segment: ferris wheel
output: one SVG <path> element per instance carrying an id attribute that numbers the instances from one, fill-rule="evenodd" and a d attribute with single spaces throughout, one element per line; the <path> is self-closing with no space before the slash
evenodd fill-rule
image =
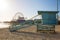
<path id="1" fill-rule="evenodd" d="M 24 15 L 20 12 L 17 12 L 14 16 L 12 20 L 13 21 L 19 20 L 18 19 L 23 17 L 24 19 Z"/>

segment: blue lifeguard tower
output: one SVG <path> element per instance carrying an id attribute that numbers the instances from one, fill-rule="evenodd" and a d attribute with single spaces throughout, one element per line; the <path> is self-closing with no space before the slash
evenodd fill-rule
<path id="1" fill-rule="evenodd" d="M 57 16 L 58 12 L 59 11 L 38 11 L 38 15 L 41 15 L 42 17 L 41 22 L 42 23 L 37 25 L 37 30 L 44 31 L 54 31 L 55 33 L 55 25 L 59 24 L 58 23 L 58 14 Z"/>

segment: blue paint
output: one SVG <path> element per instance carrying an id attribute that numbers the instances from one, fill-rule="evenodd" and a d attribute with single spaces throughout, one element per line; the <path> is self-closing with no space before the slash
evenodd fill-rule
<path id="1" fill-rule="evenodd" d="M 59 12 L 57 11 L 41 11 L 37 13 L 41 15 L 42 15 L 42 24 L 47 25 L 56 25 L 57 23 L 57 17 L 56 19 L 57 15 L 55 15 Z"/>

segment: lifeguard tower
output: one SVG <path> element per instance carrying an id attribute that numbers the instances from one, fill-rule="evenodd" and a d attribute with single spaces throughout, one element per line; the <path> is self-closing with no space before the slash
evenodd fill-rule
<path id="1" fill-rule="evenodd" d="M 41 15 L 42 16 L 41 23 L 42 24 L 37 24 L 37 32 L 39 30 L 44 32 L 47 31 L 51 32 L 55 32 L 55 25 L 59 24 L 58 23 L 58 14 L 57 16 L 58 12 L 59 11 L 38 11 L 38 15 Z"/>

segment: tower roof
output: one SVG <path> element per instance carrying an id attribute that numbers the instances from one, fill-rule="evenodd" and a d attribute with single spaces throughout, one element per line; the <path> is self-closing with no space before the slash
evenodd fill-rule
<path id="1" fill-rule="evenodd" d="M 43 13 L 58 13 L 60 11 L 38 11 L 38 13 L 39 15 Z"/>

